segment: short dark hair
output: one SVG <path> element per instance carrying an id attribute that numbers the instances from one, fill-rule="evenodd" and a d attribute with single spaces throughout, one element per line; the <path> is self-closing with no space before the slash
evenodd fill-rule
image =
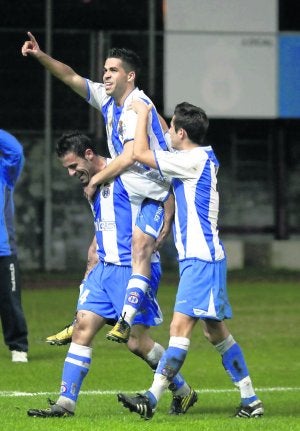
<path id="1" fill-rule="evenodd" d="M 86 149 L 91 149 L 97 155 L 97 150 L 95 145 L 89 137 L 83 134 L 78 131 L 70 131 L 63 134 L 58 140 L 56 146 L 56 153 L 59 158 L 64 157 L 67 153 L 71 152 L 75 153 L 78 157 L 84 158 Z"/>
<path id="2" fill-rule="evenodd" d="M 124 68 L 127 72 L 134 71 L 136 75 L 136 78 L 138 78 L 141 72 L 142 66 L 142 62 L 140 58 L 133 50 L 125 48 L 120 48 L 114 47 L 109 50 L 106 58 L 117 58 L 121 60 L 124 64 Z"/>
<path id="3" fill-rule="evenodd" d="M 176 132 L 180 128 L 185 130 L 190 140 L 198 144 L 202 144 L 209 126 L 209 121 L 206 114 L 204 110 L 187 102 L 183 102 L 176 105 L 174 112 L 174 116 L 173 123 Z"/>

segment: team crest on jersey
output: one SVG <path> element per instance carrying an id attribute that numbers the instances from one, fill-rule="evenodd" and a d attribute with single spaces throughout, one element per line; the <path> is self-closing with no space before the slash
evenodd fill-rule
<path id="1" fill-rule="evenodd" d="M 123 139 L 125 131 L 125 126 L 123 121 L 121 119 L 118 124 L 118 135 L 122 137 Z"/>
<path id="2" fill-rule="evenodd" d="M 110 195 L 110 184 L 105 184 L 103 188 L 102 193 L 103 198 L 108 198 Z"/>

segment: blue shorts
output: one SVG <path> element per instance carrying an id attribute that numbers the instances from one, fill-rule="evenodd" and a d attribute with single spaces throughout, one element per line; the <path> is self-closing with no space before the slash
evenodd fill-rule
<path id="1" fill-rule="evenodd" d="M 174 311 L 180 312 L 195 318 L 204 319 L 211 319 L 221 321 L 232 317 L 232 310 L 228 299 L 226 285 L 226 259 L 219 261 L 211 262 L 207 262 L 196 259 L 187 259 L 179 263 L 180 279 L 174 307 Z"/>
<path id="2" fill-rule="evenodd" d="M 86 310 L 91 311 L 109 321 L 109 323 L 116 322 L 121 314 L 122 310 L 128 282 L 132 273 L 132 267 L 109 264 L 100 261 L 90 272 L 84 282 L 77 306 L 77 310 Z M 147 326 L 156 326 L 162 323 L 162 314 L 156 299 L 157 290 L 161 276 L 161 268 L 159 263 L 153 263 L 151 266 L 151 283 L 147 293 L 135 318 L 133 324 L 141 324 Z"/>
<path id="3" fill-rule="evenodd" d="M 164 219 L 164 208 L 161 202 L 150 199 L 145 199 L 142 204 L 139 212 L 136 219 L 136 225 L 145 233 L 151 236 L 156 240 L 162 227 Z"/>

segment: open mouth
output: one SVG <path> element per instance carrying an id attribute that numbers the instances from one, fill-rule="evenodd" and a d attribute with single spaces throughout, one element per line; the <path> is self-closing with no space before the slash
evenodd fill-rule
<path id="1" fill-rule="evenodd" d="M 106 90 L 110 90 L 112 87 L 112 83 L 110 82 L 105 82 L 105 84 L 104 85 Z"/>

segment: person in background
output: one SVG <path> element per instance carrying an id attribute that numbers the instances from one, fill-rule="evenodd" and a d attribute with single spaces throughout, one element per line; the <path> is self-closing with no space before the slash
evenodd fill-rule
<path id="1" fill-rule="evenodd" d="M 28 334 L 27 325 L 24 314 L 21 301 L 21 284 L 14 223 L 14 188 L 23 168 L 24 160 L 23 150 L 22 146 L 16 138 L 5 130 L 0 129 L 0 181 L 1 185 L 0 194 L 0 312 L 4 341 L 11 352 L 11 357 L 13 362 L 28 362 Z"/>
<path id="2" fill-rule="evenodd" d="M 242 418 L 256 418 L 264 415 L 264 407 L 254 390 L 245 359 L 241 348 L 225 324 L 225 320 L 232 317 L 231 307 L 227 296 L 226 277 L 226 256 L 224 247 L 219 237 L 218 228 L 219 198 L 217 187 L 217 175 L 219 164 L 211 146 L 207 146 L 204 142 L 209 123 L 206 113 L 202 109 L 187 102 L 176 105 L 169 132 L 174 152 L 151 151 L 148 146 L 146 130 L 149 109 L 144 102 L 134 101 L 131 106 L 139 115 L 133 149 L 133 158 L 141 163 L 156 169 L 163 175 L 168 175 L 173 178 L 172 184 L 175 200 L 174 239 L 178 254 L 180 277 L 170 329 L 169 345 L 162 356 L 155 373 L 152 385 L 144 394 L 130 396 L 120 393 L 117 399 L 128 409 L 146 419 L 152 418 L 160 398 L 172 379 L 180 371 L 188 352 L 192 333 L 197 323 L 201 321 L 204 328 L 204 334 L 222 358 L 222 364 L 235 386 L 239 389 L 241 401 L 234 416 Z"/>

